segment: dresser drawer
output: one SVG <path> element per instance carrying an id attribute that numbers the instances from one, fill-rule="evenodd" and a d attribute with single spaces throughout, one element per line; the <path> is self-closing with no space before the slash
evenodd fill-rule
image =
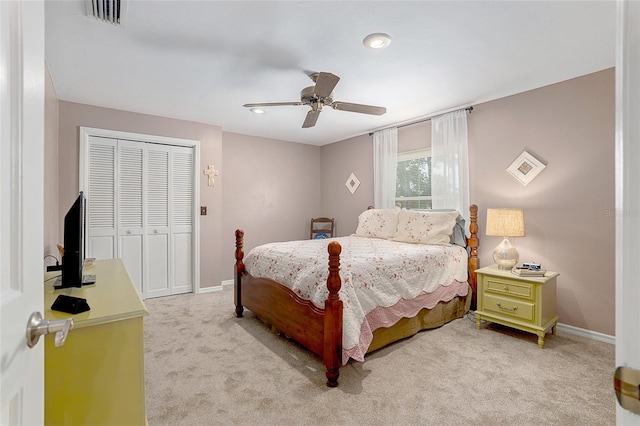
<path id="1" fill-rule="evenodd" d="M 510 280 L 502 280 L 498 278 L 487 277 L 485 283 L 485 291 L 510 296 L 525 298 L 533 300 L 534 298 L 534 288 L 533 284 L 525 282 L 521 282 Z"/>
<path id="2" fill-rule="evenodd" d="M 533 322 L 535 318 L 535 304 L 528 302 L 512 298 L 506 298 L 488 293 L 482 294 L 483 308 L 484 311 L 499 314 L 504 317 L 505 316 L 520 319 L 524 321 Z"/>

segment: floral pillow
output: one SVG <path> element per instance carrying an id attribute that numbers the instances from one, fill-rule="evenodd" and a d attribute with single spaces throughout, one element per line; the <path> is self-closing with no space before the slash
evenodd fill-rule
<path id="1" fill-rule="evenodd" d="M 403 208 L 399 214 L 398 228 L 392 239 L 396 241 L 411 243 L 449 245 L 456 221 L 459 214 L 457 211 L 449 212 L 432 212 L 407 210 Z"/>
<path id="2" fill-rule="evenodd" d="M 396 232 L 398 223 L 398 216 L 401 210 L 399 207 L 391 209 L 370 209 L 365 211 L 358 216 L 358 226 L 355 233 L 357 236 L 388 239 L 392 238 Z"/>

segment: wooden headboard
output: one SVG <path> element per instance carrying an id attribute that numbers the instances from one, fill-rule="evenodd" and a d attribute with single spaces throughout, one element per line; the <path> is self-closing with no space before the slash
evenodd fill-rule
<path id="1" fill-rule="evenodd" d="M 469 279 L 469 283 L 472 289 L 472 293 L 471 310 L 475 310 L 477 305 L 477 277 L 475 272 L 479 267 L 478 250 L 479 241 L 477 233 L 478 233 L 477 215 L 478 209 L 477 205 L 473 204 L 470 207 L 470 220 L 469 229 L 470 235 L 467 239 L 467 244 L 469 255 L 468 263 Z"/>

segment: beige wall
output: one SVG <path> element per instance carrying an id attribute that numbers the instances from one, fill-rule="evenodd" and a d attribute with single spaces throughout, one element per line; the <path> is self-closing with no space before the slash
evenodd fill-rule
<path id="1" fill-rule="evenodd" d="M 484 237 L 486 207 L 522 207 L 525 211 L 526 236 L 515 241 L 522 260 L 538 260 L 545 268 L 560 272 L 557 291 L 559 315 L 561 323 L 611 335 L 615 335 L 615 227 L 614 212 L 615 71 L 611 69 L 480 105 L 475 108 L 468 121 L 469 135 L 471 199 L 480 206 L 481 264 L 491 263 L 491 251 L 499 242 L 499 237 Z M 548 166 L 528 186 L 523 186 L 504 170 L 525 148 Z"/>
<path id="2" fill-rule="evenodd" d="M 398 152 L 415 151 L 413 150 L 423 149 L 431 145 L 431 121 L 429 120 L 398 128 Z"/>
<path id="3" fill-rule="evenodd" d="M 373 204 L 373 161 L 372 138 L 366 134 L 343 141 L 321 147 L 322 181 L 322 215 L 335 218 L 336 235 L 341 236 L 349 235 L 355 232 L 357 225 L 357 218 L 359 214 Z M 361 183 L 353 195 L 345 184 L 352 172 Z"/>
<path id="4" fill-rule="evenodd" d="M 320 147 L 224 132 L 223 137 L 223 157 L 225 166 L 222 222 L 223 226 L 222 237 L 224 277 L 233 280 L 233 271 L 235 244 L 235 229 L 242 228 L 245 233 L 245 253 L 253 247 L 268 242 L 305 239 L 309 237 L 310 218 L 322 215 L 321 202 L 321 174 Z"/>
<path id="5" fill-rule="evenodd" d="M 59 101 L 59 192 L 59 217 L 62 217 L 77 195 L 79 180 L 79 129 L 82 126 L 170 137 L 200 140 L 200 169 L 204 170 L 208 165 L 214 165 L 220 172 L 214 186 L 207 186 L 208 178 L 202 173 L 200 184 L 200 204 L 208 207 L 208 214 L 200 217 L 200 248 L 201 252 L 200 273 L 200 287 L 219 286 L 222 279 L 220 261 L 221 249 L 220 245 L 222 208 L 222 186 L 221 182 L 224 171 L 222 163 L 222 133 L 219 127 L 205 124 L 148 115 L 61 101 Z M 50 207 L 45 204 L 45 211 Z"/>
<path id="6" fill-rule="evenodd" d="M 44 147 L 44 240 L 44 256 L 49 255 L 54 255 L 61 263 L 61 258 L 56 246 L 58 242 L 61 242 L 62 236 L 60 232 L 60 224 L 58 200 L 58 101 L 51 77 L 45 66 L 45 94 L 44 135 L 45 140 Z M 45 265 L 51 265 L 56 264 L 54 260 L 49 258 L 45 261 Z"/>
<path id="7" fill-rule="evenodd" d="M 527 236 L 515 242 L 523 260 L 534 260 L 542 263 L 543 267 L 560 272 L 558 294 L 560 323 L 611 335 L 615 334 L 614 243 L 614 189 L 614 69 L 604 71 L 479 105 L 468 116 L 471 193 L 471 202 L 479 205 L 480 251 L 481 266 L 493 263 L 491 255 L 500 238 L 484 236 L 486 208 L 521 207 L 525 209 L 526 230 Z M 372 140 L 370 136 L 365 135 L 322 147 L 322 173 L 323 213 L 337 218 L 339 236 L 354 232 L 357 223 L 357 214 L 373 202 Z M 506 168 L 525 149 L 547 164 L 546 168 L 529 186 L 523 186 L 506 172 Z M 399 129 L 399 152 L 430 145 L 430 121 Z M 347 192 L 343 182 L 353 170 L 362 183 L 354 196 Z"/>

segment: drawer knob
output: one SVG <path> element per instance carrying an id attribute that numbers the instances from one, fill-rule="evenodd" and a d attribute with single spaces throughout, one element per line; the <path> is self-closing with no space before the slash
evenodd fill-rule
<path id="1" fill-rule="evenodd" d="M 501 309 L 509 311 L 517 311 L 517 306 L 515 306 L 512 308 L 503 307 L 500 302 L 497 302 L 497 306 Z"/>
<path id="2" fill-rule="evenodd" d="M 510 290 L 509 289 L 507 285 L 506 285 L 502 288 L 506 291 Z"/>

